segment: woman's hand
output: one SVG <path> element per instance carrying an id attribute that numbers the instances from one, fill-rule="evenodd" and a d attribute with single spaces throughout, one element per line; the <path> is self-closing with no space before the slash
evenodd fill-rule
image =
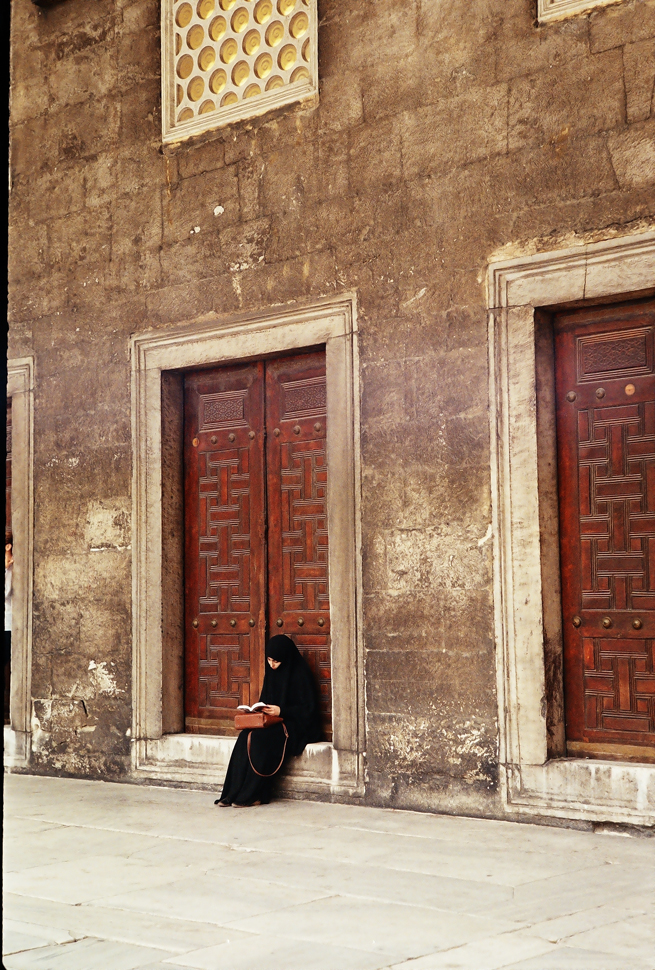
<path id="1" fill-rule="evenodd" d="M 274 716 L 280 716 L 281 710 L 279 706 L 275 705 L 268 705 L 262 708 L 264 713 Z"/>

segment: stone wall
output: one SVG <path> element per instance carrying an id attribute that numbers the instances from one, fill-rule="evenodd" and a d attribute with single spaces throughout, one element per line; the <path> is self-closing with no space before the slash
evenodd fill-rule
<path id="1" fill-rule="evenodd" d="M 356 291 L 360 326 L 363 484 L 362 507 L 369 800 L 380 804 L 497 814 L 497 716 L 492 612 L 485 269 L 488 259 L 639 230 L 655 213 L 655 0 L 633 0 L 543 28 L 535 26 L 537 0 L 319 0 L 320 106 L 297 106 L 163 150 L 160 143 L 159 4 L 154 0 L 67 0 L 46 9 L 13 0 L 10 274 L 10 355 L 35 357 L 34 769 L 49 772 L 118 777 L 128 771 L 131 709 L 131 463 L 128 335 L 201 317 Z"/>

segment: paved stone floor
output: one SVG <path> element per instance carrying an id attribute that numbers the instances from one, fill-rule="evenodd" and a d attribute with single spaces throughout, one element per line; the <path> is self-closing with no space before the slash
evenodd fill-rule
<path id="1" fill-rule="evenodd" d="M 215 808 L 210 793 L 72 780 L 5 775 L 4 888 L 4 963 L 7 970 L 332 970 L 655 970 L 655 839 L 621 837 L 521 824 L 292 801 L 246 810 Z"/>

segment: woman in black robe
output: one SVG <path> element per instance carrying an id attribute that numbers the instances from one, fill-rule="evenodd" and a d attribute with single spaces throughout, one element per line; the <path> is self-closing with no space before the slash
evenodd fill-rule
<path id="1" fill-rule="evenodd" d="M 316 686 L 311 670 L 292 640 L 287 635 L 278 635 L 271 638 L 266 645 L 266 670 L 260 700 L 267 705 L 262 711 L 269 714 L 282 717 L 288 733 L 286 751 L 283 725 L 279 724 L 263 729 L 253 730 L 249 758 L 247 744 L 249 730 L 241 730 L 231 756 L 221 796 L 214 803 L 223 806 L 245 807 L 270 802 L 277 774 L 276 769 L 283 758 L 300 755 L 307 744 L 322 740 L 322 731 Z"/>

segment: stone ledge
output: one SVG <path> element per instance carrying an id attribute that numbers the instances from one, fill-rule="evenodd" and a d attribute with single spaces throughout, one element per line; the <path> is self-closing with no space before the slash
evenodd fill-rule
<path id="1" fill-rule="evenodd" d="M 218 787 L 222 785 L 235 742 L 234 738 L 184 734 L 169 734 L 158 739 L 142 740 L 133 743 L 133 780 L 169 781 Z M 281 784 L 281 790 L 294 794 L 316 794 L 326 796 L 355 796 L 360 794 L 361 767 L 352 752 L 337 750 L 332 743 L 323 742 L 308 745 L 301 756 L 292 760 Z"/>
<path id="2" fill-rule="evenodd" d="M 655 766 L 586 759 L 557 759 L 542 765 L 505 765 L 507 781 L 507 809 L 512 812 L 537 816 L 541 815 L 598 822 L 628 823 L 632 825 L 655 826 Z"/>

